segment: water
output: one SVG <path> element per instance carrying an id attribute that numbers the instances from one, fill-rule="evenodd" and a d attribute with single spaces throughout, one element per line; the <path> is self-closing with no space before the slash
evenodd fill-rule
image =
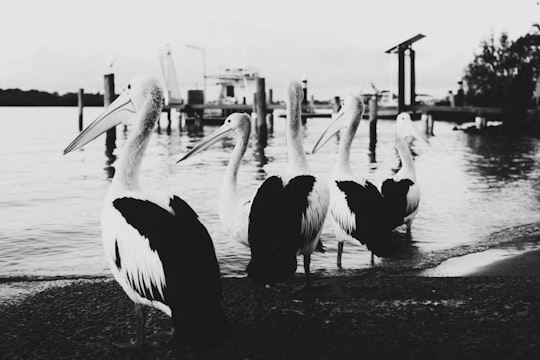
<path id="1" fill-rule="evenodd" d="M 62 150 L 77 134 L 77 108 L 16 108 L 0 108 L 0 278 L 68 276 L 107 276 L 109 272 L 102 254 L 99 219 L 103 199 L 110 182 L 118 149 L 110 156 L 105 155 L 104 136 L 80 150 L 63 157 Z M 437 122 L 430 147 L 415 143 L 417 174 L 422 193 L 419 213 L 413 225 L 413 243 L 400 261 L 410 261 L 437 254 L 451 253 L 453 249 L 465 246 L 474 253 L 475 244 L 484 244 L 491 233 L 509 227 L 537 221 L 540 210 L 540 139 L 525 137 L 512 138 L 500 135 L 470 135 L 452 130 L 454 124 Z M 183 197 L 198 213 L 214 240 L 223 276 L 241 276 L 249 259 L 249 249 L 230 240 L 220 228 L 216 200 L 218 189 L 234 143 L 232 139 L 215 146 L 182 166 L 175 162 L 190 148 L 215 128 L 206 126 L 204 134 L 190 134 L 178 131 L 176 120 L 170 135 L 164 130 L 153 134 L 143 165 L 141 183 L 145 189 L 171 190 Z M 397 170 L 399 162 L 393 146 L 393 121 L 380 119 L 378 126 L 377 162 L 371 163 L 366 150 L 368 146 L 368 122 L 361 123 L 352 151 L 353 171 L 378 185 Z M 279 173 L 285 169 L 286 161 L 284 118 L 275 117 L 275 134 L 270 138 L 264 156 L 250 147 L 243 161 L 238 178 L 248 198 L 267 175 Z M 327 220 L 322 237 L 327 253 L 313 256 L 312 267 L 315 271 L 330 271 L 335 269 L 336 243 L 331 225 Z M 328 175 L 335 161 L 337 142 L 333 140 L 318 153 L 307 157 L 315 173 L 324 177 Z M 354 269 L 369 267 L 369 254 L 364 248 L 345 245 L 344 267 Z M 310 150 L 329 119 L 314 119 L 309 121 L 305 133 L 305 149 Z M 85 108 L 86 124 L 102 111 L 98 108 Z M 121 149 L 127 135 L 119 126 L 117 145 Z M 394 260 L 377 260 L 380 266 L 390 266 Z M 162 127 L 167 123 L 163 116 Z"/>

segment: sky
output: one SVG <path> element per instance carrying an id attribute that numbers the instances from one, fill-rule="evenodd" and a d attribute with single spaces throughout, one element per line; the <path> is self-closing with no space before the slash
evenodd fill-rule
<path id="1" fill-rule="evenodd" d="M 482 40 L 505 31 L 512 40 L 531 31 L 533 23 L 540 23 L 540 0 L 407 0 L 349 1 L 343 0 L 309 1 L 287 0 L 202 0 L 94 1 L 28 0 L 8 1 L 0 0 L 5 2 L 0 17 L 0 88 L 36 89 L 64 93 L 84 88 L 86 92 L 102 92 L 104 74 L 110 72 L 109 64 L 113 61 L 117 89 L 122 89 L 133 75 L 150 74 L 162 77 L 158 52 L 167 46 L 171 49 L 181 91 L 184 95 L 188 89 L 203 88 L 203 53 L 185 46 L 189 44 L 205 48 L 206 74 L 220 73 L 226 67 L 255 67 L 265 79 L 267 88 L 274 88 L 274 99 L 281 99 L 283 86 L 289 80 L 308 79 L 310 93 L 320 100 L 362 92 L 372 82 L 380 89 L 397 88 L 397 55 L 384 54 L 389 48 L 419 33 L 427 36 L 413 45 L 416 55 L 417 93 L 428 93 L 440 98 L 455 87 Z M 209 95 L 216 91 L 211 80 L 207 80 Z"/>

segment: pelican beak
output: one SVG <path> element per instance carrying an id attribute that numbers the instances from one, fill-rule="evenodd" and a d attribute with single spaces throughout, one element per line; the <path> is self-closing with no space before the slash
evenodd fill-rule
<path id="1" fill-rule="evenodd" d="M 347 124 L 342 120 L 345 119 L 343 116 L 345 114 L 344 107 L 336 114 L 333 120 L 327 128 L 323 132 L 316 143 L 312 151 L 312 155 L 321 148 L 334 136 Z"/>
<path id="2" fill-rule="evenodd" d="M 205 150 L 209 148 L 220 140 L 224 138 L 229 135 L 229 134 L 233 129 L 230 124 L 226 123 L 205 138 L 180 159 L 176 162 L 179 163 Z"/>
<path id="3" fill-rule="evenodd" d="M 113 102 L 106 108 L 104 112 L 77 136 L 64 150 L 64 155 L 72 151 L 80 148 L 92 141 L 104 132 L 121 123 L 122 121 L 122 114 L 126 111 L 130 113 L 135 113 L 136 110 L 129 96 L 124 92 Z"/>

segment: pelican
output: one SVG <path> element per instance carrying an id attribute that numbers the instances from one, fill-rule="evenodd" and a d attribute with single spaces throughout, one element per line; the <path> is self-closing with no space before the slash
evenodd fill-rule
<path id="1" fill-rule="evenodd" d="M 241 201 L 236 191 L 236 176 L 241 159 L 247 146 L 247 132 L 249 128 L 249 117 L 242 115 L 231 115 L 222 127 L 202 141 L 180 160 L 184 160 L 206 149 L 233 130 L 239 134 L 220 192 L 220 218 L 226 229 L 243 243 L 247 243 L 251 250 L 251 259 L 247 269 L 248 276 L 261 283 L 269 285 L 286 280 L 295 273 L 297 266 L 297 255 L 303 254 L 306 286 L 311 286 L 310 265 L 312 252 L 318 248 L 320 235 L 329 204 L 329 193 L 326 185 L 314 177 L 306 159 L 302 141 L 301 114 L 302 89 L 299 82 L 291 82 L 286 88 L 287 116 L 287 126 L 286 131 L 288 158 L 288 169 L 282 177 L 274 175 L 267 178 L 256 191 L 251 201 Z"/>
<path id="2" fill-rule="evenodd" d="M 105 255 L 115 279 L 135 305 L 137 317 L 137 327 L 136 340 L 126 344 L 116 344 L 121 348 L 138 349 L 145 346 L 144 329 L 144 305 L 154 307 L 172 317 L 175 340 L 194 347 L 215 346 L 222 342 L 230 332 L 230 325 L 221 307 L 221 296 L 220 271 L 211 237 L 193 209 L 178 196 L 167 193 L 150 193 L 141 189 L 138 176 L 144 153 L 156 122 L 160 115 L 163 92 L 158 80 L 152 77 L 135 77 L 122 94 L 64 150 L 65 154 L 82 147 L 107 130 L 121 123 L 135 125 L 125 144 L 117 165 L 115 174 L 105 199 L 101 217 L 102 238 Z"/>
<path id="3" fill-rule="evenodd" d="M 363 100 L 358 96 L 351 96 L 346 99 L 344 106 L 332 122 L 321 135 L 313 149 L 313 154 L 324 146 L 330 139 L 341 131 L 337 161 L 329 181 L 330 199 L 330 211 L 338 244 L 337 264 L 338 268 L 342 269 L 342 256 L 345 241 L 355 245 L 359 242 L 371 249 L 371 262 L 374 263 L 373 252 L 379 253 L 389 246 L 386 228 L 384 226 L 383 197 L 375 185 L 364 178 L 358 178 L 353 175 L 350 162 L 350 149 L 364 110 Z"/>
<path id="4" fill-rule="evenodd" d="M 251 199 L 243 199 L 239 193 L 238 189 L 237 180 L 240 164 L 248 146 L 251 126 L 251 120 L 248 114 L 233 113 L 226 118 L 223 125 L 196 145 L 177 162 L 179 163 L 207 149 L 224 138 L 229 136 L 233 133 L 237 134 L 235 146 L 230 158 L 223 181 L 220 188 L 218 200 L 218 211 L 220 220 L 222 227 L 232 238 L 246 246 L 249 246 L 248 235 L 248 221 L 251 204 Z"/>
<path id="5" fill-rule="evenodd" d="M 388 212 L 388 224 L 392 229 L 406 223 L 406 231 L 410 236 L 412 223 L 417 213 L 420 199 L 420 189 L 416 181 L 416 173 L 413 158 L 406 140 L 406 137 L 410 135 L 429 145 L 429 141 L 423 133 L 415 127 L 408 113 L 401 113 L 397 116 L 396 123 L 395 145 L 401 160 L 402 167 L 395 175 L 384 181 L 381 187 L 381 191 L 385 201 L 385 206 Z"/>

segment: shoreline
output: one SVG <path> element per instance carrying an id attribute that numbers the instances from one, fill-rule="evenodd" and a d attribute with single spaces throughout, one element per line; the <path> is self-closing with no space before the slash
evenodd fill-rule
<path id="1" fill-rule="evenodd" d="M 361 275 L 327 277 L 314 275 L 314 289 L 303 291 L 304 278 L 300 275 L 271 291 L 255 285 L 249 279 L 227 278 L 222 280 L 225 310 L 233 325 L 234 338 L 219 349 L 200 353 L 185 348 L 180 351 L 177 358 L 200 359 L 347 359 L 416 358 L 449 359 L 540 358 L 540 277 L 519 277 L 483 276 L 452 278 L 436 278 L 383 274 L 373 271 Z M 6 340 L 0 343 L 0 353 L 7 359 L 53 358 L 58 359 L 111 359 L 126 358 L 126 354 L 112 346 L 112 342 L 126 341 L 134 336 L 135 322 L 132 303 L 113 279 L 90 282 L 77 282 L 69 285 L 50 288 L 28 297 L 18 304 L 0 306 L 0 335 Z M 148 309 L 147 330 L 148 339 L 166 343 L 168 338 L 158 333 L 171 328 L 170 318 L 155 309 Z M 148 350 L 145 359 L 174 359 L 169 346 Z"/>
<path id="2" fill-rule="evenodd" d="M 378 267 L 361 270 L 334 271 L 314 274 L 314 289 L 303 291 L 304 277 L 299 272 L 289 281 L 271 291 L 256 285 L 248 278 L 222 277 L 224 308 L 233 325 L 235 338 L 216 350 L 201 352 L 183 348 L 177 356 L 182 359 L 358 359 L 416 358 L 453 359 L 540 358 L 540 249 L 535 248 L 489 263 L 459 277 L 428 277 L 405 269 L 401 272 L 391 267 Z M 129 358 L 127 354 L 113 347 L 112 342 L 126 341 L 135 335 L 135 320 L 132 303 L 113 279 L 100 278 L 45 281 L 32 281 L 44 286 L 16 301 L 0 303 L 0 358 L 13 359 L 108 359 Z M 147 334 L 149 340 L 167 344 L 168 338 L 160 333 L 171 329 L 171 319 L 156 309 L 148 309 Z M 518 252 L 525 243 L 539 243 L 540 231 L 529 231 L 514 238 Z M 159 349 L 146 350 L 145 359 L 176 359 L 167 345 Z M 451 257 L 457 267 L 469 255 Z"/>
<path id="3" fill-rule="evenodd" d="M 379 267 L 358 269 L 345 269 L 341 271 L 334 269 L 318 271 L 319 276 L 327 277 L 340 276 L 361 276 L 365 273 L 376 272 L 389 275 L 410 275 L 422 277 L 489 276 L 535 276 L 540 273 L 540 223 L 532 223 L 504 229 L 492 234 L 488 242 L 484 242 L 474 251 L 469 250 L 469 245 L 454 249 L 452 253 L 438 261 L 434 262 L 433 257 L 429 255 L 417 262 L 412 261 L 408 266 L 400 265 L 400 260 Z M 34 276 L 30 277 L 18 276 L 11 278 L 0 278 L 0 306 L 11 303 L 15 304 L 36 293 L 45 290 L 49 287 L 60 286 L 82 280 L 87 281 L 112 279 L 112 276 L 71 276 Z M 245 278 L 245 274 L 236 276 L 222 276 L 223 279 Z M 484 257 L 484 253 L 498 252 L 498 254 Z M 484 245 L 491 241 L 495 244 L 492 248 Z M 482 257 L 480 267 L 476 260 Z M 509 248 L 508 245 L 514 245 L 515 249 Z"/>

